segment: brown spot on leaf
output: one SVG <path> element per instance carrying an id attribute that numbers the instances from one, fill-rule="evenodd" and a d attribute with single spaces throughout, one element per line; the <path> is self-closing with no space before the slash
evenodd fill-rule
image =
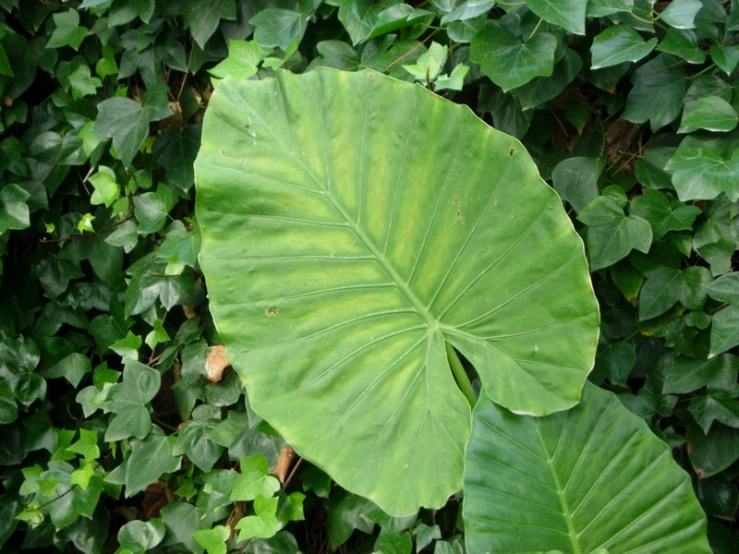
<path id="1" fill-rule="evenodd" d="M 464 222 L 464 215 L 462 212 L 461 205 L 461 201 L 459 197 L 455 197 L 453 201 L 456 207 L 456 214 L 454 220 L 454 222 L 460 221 Z"/>
<path id="2" fill-rule="evenodd" d="M 265 309 L 265 313 L 266 317 L 273 317 L 277 315 L 278 315 L 279 311 L 277 307 L 274 306 L 270 306 Z"/>
<path id="3" fill-rule="evenodd" d="M 212 347 L 210 352 L 206 361 L 206 371 L 208 380 L 213 383 L 221 381 L 223 371 L 231 365 L 226 356 L 224 345 L 216 345 Z"/>

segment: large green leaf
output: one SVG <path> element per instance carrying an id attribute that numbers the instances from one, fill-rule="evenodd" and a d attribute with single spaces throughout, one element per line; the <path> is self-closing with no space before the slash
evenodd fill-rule
<path id="1" fill-rule="evenodd" d="M 674 463 L 668 446 L 651 433 L 644 421 L 626 410 L 614 395 L 589 384 L 584 389 L 582 402 L 570 411 L 541 418 L 517 416 L 482 397 L 474 411 L 473 433 L 467 448 L 464 510 L 467 550 L 472 553 L 491 552 L 523 553 L 558 551 L 569 554 L 586 554 L 606 551 L 611 554 L 707 554 L 711 552 L 705 536 L 706 519 L 693 493 L 689 476 Z"/>
<path id="2" fill-rule="evenodd" d="M 461 485 L 462 451 L 470 430 L 470 409 L 448 366 L 445 344 L 455 346 L 475 367 L 494 400 L 516 412 L 542 415 L 571 407 L 578 401 L 585 378 L 592 366 L 599 320 L 581 244 L 554 191 L 543 182 L 520 142 L 485 125 L 465 107 L 456 106 L 423 88 L 370 72 L 347 73 L 324 68 L 298 77 L 281 71 L 275 80 L 224 80 L 211 99 L 196 167 L 197 215 L 202 231 L 201 264 L 207 279 L 211 309 L 232 363 L 241 373 L 256 412 L 269 421 L 299 453 L 327 471 L 340 485 L 370 498 L 391 514 L 414 514 L 419 505 L 440 506 Z"/>

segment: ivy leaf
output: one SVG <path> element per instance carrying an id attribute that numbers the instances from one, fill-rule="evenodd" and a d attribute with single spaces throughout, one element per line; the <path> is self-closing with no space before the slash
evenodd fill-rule
<path id="1" fill-rule="evenodd" d="M 731 158 L 727 160 L 714 150 L 706 148 L 687 147 L 678 149 L 667 164 L 667 168 L 673 171 L 672 180 L 675 189 L 681 201 L 696 200 L 712 200 L 724 192 L 733 203 L 739 199 L 739 151 Z"/>
<path id="2" fill-rule="evenodd" d="M 227 547 L 225 543 L 231 532 L 231 528 L 226 525 L 219 525 L 211 529 L 198 530 L 193 532 L 193 536 L 198 543 L 206 550 L 207 554 L 227 554 Z"/>
<path id="3" fill-rule="evenodd" d="M 176 546 L 172 550 L 176 552 L 183 547 L 195 554 L 202 554 L 202 549 L 193 537 L 193 532 L 208 524 L 208 518 L 212 515 L 208 513 L 205 517 L 201 518 L 201 514 L 195 506 L 185 502 L 177 501 L 168 504 L 161 509 L 161 514 L 162 520 L 167 530 L 167 533 L 163 542 L 160 546 Z"/>
<path id="4" fill-rule="evenodd" d="M 630 206 L 630 213 L 641 217 L 648 221 L 652 229 L 654 242 L 658 240 L 671 231 L 691 230 L 694 221 L 703 212 L 696 206 L 683 204 L 679 202 L 671 202 L 666 195 L 656 190 L 648 189 L 641 195 L 634 197 Z"/>
<path id="5" fill-rule="evenodd" d="M 697 423 L 702 427 L 705 433 L 709 433 L 714 420 L 733 428 L 739 428 L 739 401 L 733 399 L 720 396 L 709 395 L 694 398 L 689 404 L 688 409 Z"/>
<path id="6" fill-rule="evenodd" d="M 240 466 L 241 472 L 233 488 L 231 495 L 231 500 L 238 501 L 253 500 L 259 496 L 269 498 L 281 488 L 279 482 L 275 477 L 268 474 L 269 469 L 267 460 L 260 452 L 253 456 L 243 457 L 240 461 Z"/>
<path id="7" fill-rule="evenodd" d="M 649 272 L 645 283 L 640 291 L 639 319 L 641 321 L 653 318 L 667 311 L 678 301 L 687 308 L 693 310 L 700 310 L 703 306 L 706 296 L 705 288 L 712 278 L 707 268 L 694 266 L 682 270 L 673 268 L 663 267 Z"/>
<path id="8" fill-rule="evenodd" d="M 552 172 L 552 179 L 554 188 L 563 200 L 568 202 L 577 214 L 598 196 L 598 181 L 605 167 L 603 158 L 581 157 L 576 156 L 564 160 L 557 164 Z"/>
<path id="9" fill-rule="evenodd" d="M 155 0 L 115 0 L 111 8 L 109 15 L 108 24 L 112 27 L 124 25 L 133 21 L 137 16 L 145 23 L 149 23 L 154 13 L 155 7 Z"/>
<path id="10" fill-rule="evenodd" d="M 672 0 L 660 14 L 659 19 L 664 23 L 672 27 L 680 29 L 691 29 L 695 27 L 694 19 L 703 6 L 703 3 L 699 0 Z"/>
<path id="11" fill-rule="evenodd" d="M 739 305 L 739 272 L 733 272 L 721 276 L 715 280 L 706 287 L 706 291 L 709 296 L 720 302 L 724 302 L 732 304 Z"/>
<path id="12" fill-rule="evenodd" d="M 710 48 L 710 53 L 713 60 L 720 69 L 725 72 L 729 77 L 739 62 L 739 44 L 721 47 L 716 44 L 712 44 Z"/>
<path id="13" fill-rule="evenodd" d="M 92 370 L 90 358 L 78 352 L 73 352 L 63 358 L 51 366 L 43 370 L 43 376 L 47 378 L 55 378 L 64 377 L 75 389 L 79 384 L 84 376 Z"/>
<path id="14" fill-rule="evenodd" d="M 15 184 L 6 184 L 0 191 L 0 234 L 5 232 L 10 229 L 24 229 L 30 227 L 30 214 L 27 202 L 31 195 L 27 191 Z"/>
<path id="15" fill-rule="evenodd" d="M 680 66 L 678 58 L 665 54 L 661 54 L 638 68 L 632 78 L 633 87 L 628 96 L 622 118 L 628 121 L 641 124 L 649 120 L 653 132 L 675 120 L 681 111 L 687 85 L 687 76 Z"/>
<path id="16" fill-rule="evenodd" d="M 735 382 L 739 371 L 739 357 L 729 354 L 722 354 L 706 360 L 696 360 L 689 358 L 682 358 L 666 366 L 662 391 L 665 394 L 687 394 L 707 386 L 710 387 L 723 381 Z"/>
<path id="17" fill-rule="evenodd" d="M 103 490 L 103 481 L 101 475 L 97 473 L 88 476 L 87 487 L 73 486 L 72 477 L 75 470 L 70 464 L 62 461 L 53 460 L 48 463 L 49 470 L 41 474 L 41 479 L 51 483 L 51 488 L 45 496 L 55 499 L 47 504 L 46 508 L 57 530 L 71 525 L 81 516 L 92 519 L 100 496 Z"/>
<path id="18" fill-rule="evenodd" d="M 417 9 L 405 3 L 398 3 L 380 12 L 369 33 L 367 40 L 399 30 L 405 28 L 425 22 L 430 23 L 433 18 L 433 13 L 422 9 Z"/>
<path id="19" fill-rule="evenodd" d="M 732 131 L 737 125 L 739 121 L 736 110 L 725 100 L 717 96 L 705 96 L 697 99 L 692 109 L 688 111 L 686 107 L 678 133 L 688 133 L 700 129 L 716 132 L 725 132 Z"/>
<path id="20" fill-rule="evenodd" d="M 88 29 L 79 25 L 80 21 L 79 13 L 73 9 L 69 9 L 52 15 L 55 26 L 54 30 L 46 45 L 46 48 L 59 48 L 68 45 L 76 51 L 88 33 Z"/>
<path id="21" fill-rule="evenodd" d="M 356 45 L 366 39 L 374 25 L 379 14 L 386 9 L 398 3 L 397 0 L 335 0 L 332 3 L 339 6 L 339 10 L 338 17 L 351 38 L 353 45 Z"/>
<path id="22" fill-rule="evenodd" d="M 672 27 L 669 27 L 661 43 L 657 46 L 657 50 L 665 53 L 674 55 L 686 60 L 688 63 L 701 64 L 705 62 L 706 58 L 706 53 L 700 49 L 695 32 L 688 30 L 679 30 Z"/>
<path id="23" fill-rule="evenodd" d="M 168 262 L 160 257 L 155 251 L 138 260 L 126 271 L 132 275 L 125 293 L 125 313 L 126 317 L 144 312 L 156 304 L 158 299 L 167 310 L 178 304 L 182 304 L 187 294 L 194 285 L 194 278 L 191 272 L 180 275 L 167 275 L 166 270 Z"/>
<path id="24" fill-rule="evenodd" d="M 592 59 L 591 69 L 608 67 L 627 62 L 636 62 L 648 55 L 655 47 L 657 43 L 656 37 L 646 41 L 630 26 L 623 24 L 609 27 L 594 38 L 591 48 Z"/>
<path id="25" fill-rule="evenodd" d="M 710 338 L 710 356 L 715 356 L 730 349 L 739 344 L 739 305 L 731 305 L 713 314 Z"/>
<path id="26" fill-rule="evenodd" d="M 4 378 L 0 377 L 0 425 L 6 425 L 12 423 L 17 419 L 18 413 L 18 407 L 12 391 L 8 383 Z"/>
<path id="27" fill-rule="evenodd" d="M 141 338 L 130 331 L 128 331 L 126 336 L 113 343 L 108 347 L 122 357 L 124 361 L 129 360 L 138 361 L 138 351 L 142 343 Z"/>
<path id="28" fill-rule="evenodd" d="M 208 41 L 215 32 L 222 20 L 230 20 L 232 21 L 237 19 L 237 6 L 235 0 L 188 0 L 183 16 L 186 28 L 189 28 L 193 38 L 201 49 L 205 49 Z"/>
<path id="29" fill-rule="evenodd" d="M 640 217 L 635 215 L 625 216 L 622 209 L 612 200 L 603 196 L 599 196 L 584 208 L 576 218 L 588 225 L 587 234 L 587 242 L 591 263 L 591 270 L 595 270 L 612 265 L 619 260 L 627 256 L 633 248 L 645 253 L 649 251 L 652 240 L 652 231 L 648 222 Z"/>
<path id="30" fill-rule="evenodd" d="M 165 169 L 168 181 L 184 191 L 188 190 L 193 185 L 194 179 L 193 165 L 200 146 L 201 126 L 195 124 L 187 127 L 181 134 L 177 135 L 168 131 L 164 133 L 156 140 L 153 151 L 157 162 Z"/>
<path id="31" fill-rule="evenodd" d="M 130 437 L 144 439 L 149 433 L 152 428 L 151 419 L 147 405 L 152 398 L 157 394 L 161 381 L 159 372 L 143 364 L 130 360 L 124 367 L 122 382 L 111 387 L 109 394 L 109 408 L 115 415 L 106 431 L 105 438 L 107 442 L 117 441 Z"/>
<path id="32" fill-rule="evenodd" d="M 545 21 L 561 27 L 574 34 L 585 35 L 585 20 L 587 0 L 526 0 L 527 6 L 537 15 Z"/>
<path id="33" fill-rule="evenodd" d="M 376 552 L 381 552 L 384 554 L 411 554 L 412 550 L 412 539 L 410 533 L 401 533 L 388 529 L 382 529 L 375 543 L 374 548 Z M 436 554 L 439 548 L 437 543 L 434 552 Z"/>
<path id="34" fill-rule="evenodd" d="M 117 182 L 115 172 L 109 167 L 101 165 L 96 173 L 89 178 L 89 182 L 94 186 L 94 190 L 90 200 L 91 204 L 96 205 L 102 204 L 109 207 L 120 197 L 120 188 Z"/>
<path id="35" fill-rule="evenodd" d="M 285 52 L 292 42 L 300 42 L 307 27 L 307 17 L 303 14 L 292 10 L 269 8 L 261 11 L 249 21 L 255 26 L 254 39 L 260 46 L 268 48 L 279 47 Z"/>
<path id="36" fill-rule="evenodd" d="M 96 94 L 98 88 L 102 86 L 102 82 L 96 77 L 92 77 L 90 67 L 83 64 L 77 67 L 68 77 L 72 90 L 72 96 L 73 100 L 78 100 L 86 96 Z"/>
<path id="37" fill-rule="evenodd" d="M 161 257 L 166 259 L 168 264 L 164 272 L 168 275 L 176 274 L 169 270 L 174 266 L 185 267 L 183 266 L 195 267 L 201 244 L 201 236 L 197 229 L 190 231 L 186 229 L 183 223 L 179 221 L 175 221 L 168 227 L 166 238 L 160 247 L 158 252 Z M 181 273 L 182 269 L 178 272 Z"/>
<path id="38" fill-rule="evenodd" d="M 433 41 L 428 50 L 418 58 L 416 64 L 404 65 L 403 68 L 411 74 L 417 80 L 427 85 L 435 80 L 439 75 L 448 57 L 448 48 Z"/>
<path id="39" fill-rule="evenodd" d="M 95 123 L 94 131 L 97 135 L 113 139 L 113 145 L 118 155 L 126 166 L 130 166 L 133 159 L 143 144 L 149 133 L 150 123 L 173 115 L 167 104 L 167 86 L 161 86 L 149 90 L 145 95 L 141 104 L 129 98 L 116 97 L 105 100 L 98 105 L 98 116 Z"/>
<path id="40" fill-rule="evenodd" d="M 140 520 L 134 520 L 127 523 L 120 528 L 118 532 L 118 541 L 121 548 L 126 548 L 135 554 L 142 554 L 154 548 L 162 542 L 166 531 L 165 527 L 159 518 L 153 518 L 145 522 Z"/>
<path id="41" fill-rule="evenodd" d="M 153 426 L 150 433 L 142 440 L 131 440 L 132 452 L 125 466 L 125 475 L 126 497 L 130 497 L 143 490 L 150 484 L 157 480 L 162 474 L 176 471 L 180 465 L 180 457 L 173 455 L 169 439 L 158 426 Z"/>
<path id="42" fill-rule="evenodd" d="M 251 77 L 258 72 L 258 67 L 264 57 L 262 49 L 257 42 L 253 40 L 250 41 L 230 39 L 228 47 L 229 53 L 227 57 L 214 67 L 208 70 L 209 73 L 219 78 L 224 78 L 228 76 L 235 78 L 241 78 L 246 79 Z"/>
<path id="43" fill-rule="evenodd" d="M 615 14 L 621 12 L 631 12 L 634 5 L 634 0 L 590 0 L 587 5 L 586 15 L 589 17 L 603 17 Z"/>
<path id="44" fill-rule="evenodd" d="M 464 64 L 460 64 L 455 66 L 450 75 L 440 75 L 437 79 L 434 86 L 434 91 L 451 90 L 455 90 L 459 91 L 462 90 L 464 83 L 464 79 L 470 68 Z"/>
<path id="45" fill-rule="evenodd" d="M 217 417 L 213 417 L 213 411 L 210 406 L 199 406 L 193 413 L 193 419 L 185 423 L 180 430 L 173 448 L 173 455 L 180 455 L 184 454 L 199 468 L 206 473 L 210 471 L 224 450 L 224 448 L 211 440 L 209 436 L 221 421 Z"/>
<path id="46" fill-rule="evenodd" d="M 505 91 L 524 85 L 536 77 L 552 75 L 557 41 L 555 37 L 545 32 L 539 32 L 526 41 L 502 27 L 488 27 L 477 35 L 472 40 L 470 48 L 470 60 L 481 65 L 482 72 Z"/>
<path id="47" fill-rule="evenodd" d="M 528 110 L 555 98 L 562 92 L 569 83 L 573 81 L 582 68 L 582 58 L 573 50 L 568 48 L 563 58 L 555 65 L 551 77 L 538 77 L 526 84 L 513 90 L 512 94 L 517 98 L 522 109 Z"/>
<path id="48" fill-rule="evenodd" d="M 454 9 L 449 13 L 443 16 L 441 20 L 441 25 L 457 21 L 467 21 L 487 13 L 494 7 L 496 0 L 467 0 Z M 452 5 L 453 5 L 459 2 L 453 2 Z"/>
<path id="49" fill-rule="evenodd" d="M 269 498 L 259 495 L 254 501 L 254 508 L 256 515 L 244 517 L 236 524 L 235 528 L 240 530 L 238 540 L 243 541 L 253 538 L 269 538 L 275 535 L 279 529 L 278 521 L 276 515 L 278 502 L 278 498 Z"/>
<path id="50" fill-rule="evenodd" d="M 171 189 L 165 183 L 160 183 L 157 188 L 156 192 L 149 192 L 135 196 L 133 199 L 134 209 L 134 214 L 138 223 L 138 232 L 141 234 L 149 234 L 157 232 L 163 228 L 167 220 L 168 214 L 175 202 Z"/>

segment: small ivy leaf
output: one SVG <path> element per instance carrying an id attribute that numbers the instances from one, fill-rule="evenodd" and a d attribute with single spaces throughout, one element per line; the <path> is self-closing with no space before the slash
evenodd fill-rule
<path id="1" fill-rule="evenodd" d="M 254 501 L 254 508 L 256 515 L 244 517 L 236 524 L 235 529 L 240 529 L 238 540 L 243 541 L 253 538 L 269 538 L 275 535 L 280 527 L 276 516 L 277 512 L 278 498 L 270 498 L 258 495 Z"/>
<path id="2" fill-rule="evenodd" d="M 144 439 L 152 429 L 151 419 L 147 405 L 158 392 L 161 381 L 159 372 L 143 364 L 130 360 L 124 367 L 122 383 L 111 386 L 108 406 L 111 412 L 115 415 L 106 431 L 105 438 L 106 442 L 118 441 L 130 437 Z"/>
<path id="3" fill-rule="evenodd" d="M 30 227 L 30 214 L 27 202 L 31 195 L 27 191 L 15 184 L 7 184 L 0 191 L 0 235 L 10 229 L 24 229 Z"/>
<path id="4" fill-rule="evenodd" d="M 138 361 L 138 351 L 141 346 L 142 342 L 141 338 L 130 331 L 129 330 L 125 337 L 117 341 L 110 345 L 111 349 L 122 357 L 125 361 L 127 360 Z"/>
<path id="5" fill-rule="evenodd" d="M 486 14 L 495 6 L 496 0 L 469 0 L 462 3 L 456 8 L 441 18 L 441 25 L 445 25 L 452 22 L 459 21 L 467 21 L 476 17 Z"/>
<path id="6" fill-rule="evenodd" d="M 46 45 L 46 48 L 59 48 L 68 45 L 75 50 L 78 50 L 82 42 L 88 33 L 88 29 L 79 25 L 80 21 L 79 13 L 73 9 L 68 10 L 53 14 L 52 16 L 55 26 L 54 30 Z"/>
<path id="7" fill-rule="evenodd" d="M 460 64 L 455 67 L 450 75 L 440 75 L 437 79 L 434 87 L 436 91 L 447 90 L 462 90 L 464 83 L 464 79 L 470 68 L 464 64 Z"/>
<path id="8" fill-rule="evenodd" d="M 648 189 L 641 195 L 634 197 L 630 205 L 630 213 L 640 216 L 649 222 L 653 232 L 653 242 L 658 240 L 671 231 L 692 230 L 693 221 L 703 212 L 698 206 L 686 205 L 676 201 L 671 202 L 666 195 L 656 190 Z"/>
<path id="9" fill-rule="evenodd" d="M 423 523 L 421 523 L 412 531 L 416 538 L 416 553 L 418 553 L 435 540 L 442 538 L 441 531 L 438 525 L 428 526 Z"/>
<path id="10" fill-rule="evenodd" d="M 90 481 L 94 474 L 94 465 L 88 463 L 73 471 L 70 475 L 70 485 L 75 485 L 79 486 L 81 490 L 85 491 L 89 488 Z"/>
<path id="11" fill-rule="evenodd" d="M 739 118 L 735 109 L 725 100 L 717 96 L 705 96 L 697 99 L 691 110 L 686 108 L 678 133 L 688 133 L 700 129 L 716 132 L 728 132 L 736 128 Z"/>
<path id="12" fill-rule="evenodd" d="M 739 401 L 729 398 L 721 396 L 709 395 L 694 398 L 689 404 L 688 409 L 697 423 L 702 427 L 705 433 L 709 433 L 712 425 L 715 421 L 734 428 L 739 428 Z"/>
<path id="13" fill-rule="evenodd" d="M 712 298 L 720 302 L 724 302 L 732 304 L 739 305 L 739 272 L 733 272 L 721 276 L 715 280 L 706 287 L 707 294 Z"/>
<path id="14" fill-rule="evenodd" d="M 436 80 L 446 62 L 448 55 L 448 48 L 433 41 L 429 49 L 417 59 L 417 63 L 412 65 L 404 65 L 403 68 L 411 74 L 417 80 L 426 85 Z"/>
<path id="15" fill-rule="evenodd" d="M 169 336 L 164 328 L 161 320 L 159 318 L 153 322 L 152 328 L 153 327 L 152 331 L 149 332 L 144 340 L 145 343 L 153 350 L 158 344 L 166 342 L 170 340 Z"/>
<path id="16" fill-rule="evenodd" d="M 650 120 L 651 130 L 656 131 L 675 120 L 681 111 L 687 86 L 687 76 L 679 63 L 679 59 L 666 54 L 661 54 L 638 68 L 632 78 L 633 87 L 628 96 L 622 118 L 628 121 L 640 124 Z"/>
<path id="17" fill-rule="evenodd" d="M 590 69 L 595 69 L 613 66 L 626 62 L 636 62 L 648 55 L 655 47 L 657 43 L 656 37 L 646 41 L 630 26 L 622 24 L 608 28 L 594 38 L 591 48 L 592 60 Z"/>
<path id="18" fill-rule="evenodd" d="M 669 310 L 678 301 L 687 308 L 693 310 L 700 310 L 705 302 L 706 296 L 706 286 L 712 279 L 708 269 L 700 266 L 693 266 L 682 270 L 664 267 L 649 272 L 645 283 L 640 292 L 639 320 L 642 321 L 654 318 Z"/>
<path id="19" fill-rule="evenodd" d="M 79 384 L 84 376 L 92 370 L 90 358 L 79 352 L 72 352 L 51 366 L 43 370 L 42 373 L 45 378 L 55 378 L 64 377 L 75 389 Z"/>
<path id="20" fill-rule="evenodd" d="M 94 188 L 90 201 L 94 205 L 98 205 L 102 204 L 109 207 L 120 197 L 120 188 L 117 182 L 115 173 L 110 167 L 104 166 L 99 166 L 97 172 L 88 179 Z"/>
<path id="21" fill-rule="evenodd" d="M 125 475 L 126 497 L 130 497 L 143 490 L 150 484 L 157 480 L 163 473 L 171 473 L 179 469 L 181 457 L 172 455 L 172 444 L 174 436 L 170 440 L 156 424 L 144 440 L 132 440 L 130 444 L 133 451 L 130 456 L 125 466 Z"/>
<path id="22" fill-rule="evenodd" d="M 587 0 L 526 0 L 527 6 L 537 15 L 545 21 L 561 27 L 570 32 L 576 34 L 581 35 L 585 35 L 585 21 Z"/>
<path id="23" fill-rule="evenodd" d="M 564 90 L 567 85 L 573 81 L 582 68 L 582 58 L 573 50 L 568 48 L 564 56 L 555 66 L 551 77 L 538 77 L 526 84 L 511 91 L 518 101 L 522 110 L 528 110 L 555 98 Z"/>
<path id="24" fill-rule="evenodd" d="M 471 42 L 470 51 L 470 60 L 479 64 L 483 73 L 506 92 L 511 89 L 524 85 L 536 77 L 552 75 L 554 64 L 554 58 L 557 47 L 557 39 L 551 34 L 540 31 L 526 41 L 502 27 L 488 27 L 477 35 Z"/>
<path id="25" fill-rule="evenodd" d="M 167 185 L 160 183 L 156 192 L 149 192 L 135 196 L 133 199 L 134 207 L 134 214 L 138 223 L 138 232 L 141 234 L 149 234 L 157 232 L 163 228 L 167 220 L 168 214 L 175 202 L 174 196 L 171 190 Z"/>
<path id="26" fill-rule="evenodd" d="M 176 275 L 181 274 L 185 266 L 191 267 L 195 267 L 197 263 L 197 259 L 201 245 L 201 237 L 199 232 L 196 228 L 189 232 L 181 221 L 175 221 L 168 228 L 165 240 L 160 247 L 158 252 L 161 257 L 167 260 L 168 265 L 165 271 L 165 275 Z M 174 265 L 179 266 L 180 270 L 175 273 L 169 269 Z"/>
<path id="27" fill-rule="evenodd" d="M 657 47 L 658 51 L 677 56 L 692 64 L 701 64 L 705 62 L 706 58 L 706 52 L 700 49 L 697 37 L 694 31 L 688 30 L 680 30 L 669 26 L 665 36 Z"/>
<path id="28" fill-rule="evenodd" d="M 155 5 L 155 0 L 115 0 L 109 14 L 108 23 L 110 27 L 120 26 L 129 23 L 138 17 L 145 23 L 149 23 L 154 13 Z"/>
<path id="29" fill-rule="evenodd" d="M 193 38 L 201 49 L 205 49 L 208 41 L 215 32 L 222 20 L 236 21 L 238 15 L 236 1 L 234 0 L 190 0 L 186 2 L 186 7 L 183 16 L 186 28 L 189 28 Z"/>
<path id="30" fill-rule="evenodd" d="M 166 530 L 163 524 L 159 518 L 154 518 L 147 521 L 133 520 L 121 527 L 118 533 L 118 541 L 121 548 L 126 548 L 135 554 L 142 554 L 152 549 L 161 543 L 164 538 Z"/>
<path id="31" fill-rule="evenodd" d="M 709 357 L 715 356 L 730 349 L 739 344 L 739 305 L 731 305 L 713 314 L 710 338 L 710 350 Z"/>
<path id="32" fill-rule="evenodd" d="M 351 38 L 352 44 L 355 46 L 367 38 L 379 14 L 386 9 L 398 3 L 397 0 L 379 0 L 375 2 L 363 1 L 357 2 L 353 0 L 338 0 L 335 2 L 339 7 L 338 17 Z M 494 0 L 491 0 L 491 4 L 494 4 Z"/>
<path id="33" fill-rule="evenodd" d="M 599 196 L 584 208 L 576 218 L 587 225 L 587 243 L 591 261 L 591 270 L 595 270 L 612 265 L 619 260 L 627 256 L 633 248 L 645 253 L 649 251 L 652 240 L 652 231 L 648 222 L 640 217 L 635 215 L 625 216 L 622 210 L 616 202 L 603 196 Z"/>
<path id="34" fill-rule="evenodd" d="M 697 14 L 703 7 L 703 3 L 699 0 L 672 0 L 660 14 L 659 19 L 664 23 L 672 27 L 679 29 L 691 29 L 695 27 L 695 18 Z"/>
<path id="35" fill-rule="evenodd" d="M 5 425 L 12 423 L 17 419 L 18 413 L 18 407 L 12 391 L 8 383 L 4 378 L 0 377 L 0 424 Z"/>
<path id="36" fill-rule="evenodd" d="M 712 44 L 710 48 L 710 55 L 716 65 L 729 77 L 739 62 L 739 44 L 721 47 L 716 44 Z"/>
<path id="37" fill-rule="evenodd" d="M 577 214 L 598 196 L 598 182 L 605 167 L 604 158 L 578 157 L 570 157 L 557 164 L 552 172 L 553 186 L 562 199 L 570 204 Z"/>
<path id="38" fill-rule="evenodd" d="M 193 536 L 198 543 L 206 550 L 207 554 L 227 554 L 227 547 L 225 543 L 231 532 L 231 528 L 226 525 L 220 525 L 211 529 L 199 530 L 193 532 Z"/>
<path id="39" fill-rule="evenodd" d="M 729 354 L 722 354 L 706 360 L 695 360 L 691 358 L 680 358 L 676 362 L 666 365 L 662 393 L 667 394 L 686 394 L 705 387 L 713 387 L 723 382 L 735 383 L 739 372 L 739 357 Z"/>
<path id="40" fill-rule="evenodd" d="M 224 78 L 228 76 L 235 78 L 241 78 L 246 79 L 251 77 L 257 73 L 259 65 L 264 58 L 264 53 L 262 49 L 256 41 L 237 40 L 231 39 L 228 44 L 228 49 L 229 55 L 222 61 L 214 67 L 208 70 L 210 74 L 218 78 Z"/>
<path id="41" fill-rule="evenodd" d="M 380 12 L 369 33 L 365 40 L 367 40 L 387 34 L 414 25 L 425 23 L 430 23 L 434 15 L 433 13 L 422 9 L 418 9 L 404 3 L 398 3 Z"/>
<path id="42" fill-rule="evenodd" d="M 205 472 L 210 472 L 220 456 L 225 449 L 210 439 L 209 435 L 216 427 L 220 423 L 220 419 L 213 417 L 205 417 L 201 419 L 196 417 L 201 405 L 193 414 L 194 419 L 187 422 L 182 427 L 174 444 L 172 452 L 175 456 L 184 454 L 199 468 Z"/>
<path id="43" fill-rule="evenodd" d="M 280 499 L 278 510 L 278 520 L 281 528 L 293 521 L 304 521 L 303 503 L 306 497 L 305 495 L 299 492 L 292 492 L 287 497 L 283 496 Z"/>
<path id="44" fill-rule="evenodd" d="M 590 0 L 587 5 L 587 9 L 586 13 L 587 17 L 603 17 L 615 14 L 621 12 L 632 12 L 634 5 L 634 0 Z"/>
<path id="45" fill-rule="evenodd" d="M 241 471 L 231 493 L 231 500 L 238 501 L 253 500 L 259 496 L 269 498 L 280 489 L 279 481 L 273 476 L 269 474 L 268 463 L 266 459 L 260 452 L 253 456 L 241 457 L 240 464 Z M 277 504 L 275 498 L 275 513 Z"/>
<path id="46" fill-rule="evenodd" d="M 128 167 L 148 136 L 151 122 L 160 120 L 173 115 L 168 106 L 167 92 L 168 88 L 163 85 L 154 87 L 147 91 L 141 104 L 129 98 L 116 97 L 105 100 L 98 105 L 98 115 L 95 122 L 94 133 L 102 137 L 112 138 L 115 150 L 122 161 Z"/>
<path id="47" fill-rule="evenodd" d="M 673 171 L 672 180 L 675 189 L 681 201 L 714 199 L 724 192 L 733 203 L 739 199 L 739 152 L 726 161 L 719 152 L 708 148 L 682 147 L 676 151 L 667 164 L 667 168 Z"/>
<path id="48" fill-rule="evenodd" d="M 187 192 L 193 184 L 194 180 L 193 163 L 199 150 L 201 135 L 201 127 L 198 123 L 189 126 L 179 135 L 166 131 L 156 140 L 153 150 L 157 162 L 165 169 L 168 182 Z"/>
<path id="49" fill-rule="evenodd" d="M 126 272 L 132 276 L 126 289 L 125 296 L 125 316 L 137 315 L 144 312 L 156 304 L 158 299 L 167 310 L 186 301 L 186 296 L 196 282 L 191 272 L 184 273 L 180 275 L 166 275 L 166 269 L 168 262 L 160 257 L 155 251 L 136 261 Z"/>
<path id="50" fill-rule="evenodd" d="M 274 8 L 268 8 L 261 11 L 250 20 L 250 24 L 256 26 L 253 39 L 261 46 L 267 48 L 278 47 L 286 51 L 292 42 L 301 42 L 307 26 L 308 17 L 304 14 L 291 10 Z"/>
<path id="51" fill-rule="evenodd" d="M 85 213 L 81 218 L 77 224 L 77 229 L 82 232 L 86 231 L 93 232 L 95 231 L 94 227 L 92 223 L 96 218 L 96 217 L 89 213 Z"/>

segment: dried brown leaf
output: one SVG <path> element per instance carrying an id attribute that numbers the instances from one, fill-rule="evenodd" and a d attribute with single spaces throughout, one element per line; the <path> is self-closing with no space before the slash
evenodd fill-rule
<path id="1" fill-rule="evenodd" d="M 226 356 L 225 347 L 222 345 L 216 345 L 212 347 L 210 352 L 206 361 L 206 370 L 208 381 L 215 383 L 220 381 L 223 373 L 226 368 L 230 367 L 230 363 Z"/>

